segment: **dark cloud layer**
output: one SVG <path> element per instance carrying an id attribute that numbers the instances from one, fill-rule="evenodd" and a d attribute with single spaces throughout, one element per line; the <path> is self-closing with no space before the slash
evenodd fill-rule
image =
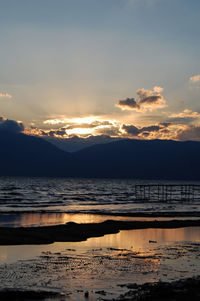
<path id="1" fill-rule="evenodd" d="M 189 126 L 189 127 L 185 129 L 178 132 L 177 137 L 178 140 L 194 140 L 199 141 L 200 139 L 200 127 L 198 126 L 194 127 L 196 126 Z"/>
<path id="2" fill-rule="evenodd" d="M 127 98 L 124 100 L 120 100 L 117 105 L 118 106 L 123 109 L 124 109 L 131 110 L 129 109 L 133 110 L 136 109 L 134 110 L 139 110 L 140 108 L 139 104 L 136 102 L 134 98 Z"/>
<path id="3" fill-rule="evenodd" d="M 148 137 L 150 132 L 156 132 L 163 128 L 163 127 L 159 125 L 155 125 L 146 127 L 139 128 L 133 125 L 125 125 L 125 123 L 122 127 L 123 130 L 128 134 L 132 136 L 136 136 L 135 137 L 142 133 L 144 135 L 142 136 Z"/>
<path id="4" fill-rule="evenodd" d="M 125 123 L 122 127 L 122 129 L 126 131 L 126 133 L 131 135 L 134 136 L 139 136 L 137 135 L 141 132 L 140 129 L 133 125 L 125 125 Z"/>
<path id="5" fill-rule="evenodd" d="M 154 95 L 146 97 L 142 99 L 141 99 L 139 103 L 140 105 L 140 106 L 144 104 L 157 104 L 162 98 L 162 96 L 158 95 Z"/>
<path id="6" fill-rule="evenodd" d="M 23 123 L 12 120 L 6 119 L 2 117 L 0 117 L 0 130 L 4 130 L 9 131 L 15 133 L 19 133 L 24 131 L 24 127 Z"/>

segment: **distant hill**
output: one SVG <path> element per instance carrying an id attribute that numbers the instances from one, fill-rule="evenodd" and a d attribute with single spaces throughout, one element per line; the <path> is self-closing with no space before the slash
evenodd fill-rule
<path id="1" fill-rule="evenodd" d="M 8 131 L 0 130 L 0 175 L 7 176 L 67 176 L 69 171 L 72 173 L 73 158 L 71 154 L 60 150 L 48 142 L 41 138 L 30 136 L 20 133 L 15 133 Z"/>
<path id="2" fill-rule="evenodd" d="M 130 139 L 95 145 L 71 154 L 63 151 L 43 139 L 19 133 L 18 134 L 0 130 L 0 176 L 50 176 L 73 177 L 110 178 L 158 179 L 183 180 L 200 180 L 200 142 L 196 142 L 190 141 L 182 142 L 162 140 L 136 140 Z"/>
<path id="3" fill-rule="evenodd" d="M 114 142 L 102 145 L 96 145 L 82 150 L 76 153 L 77 160 L 80 162 L 79 166 L 82 166 L 80 176 L 114 178 L 126 178 L 149 179 L 169 179 L 192 180 L 200 180 L 200 142 L 189 141 L 181 142 L 165 140 L 139 140 L 129 139 Z"/>
<path id="4" fill-rule="evenodd" d="M 44 137 L 45 140 L 51 143 L 60 149 L 69 152 L 75 152 L 85 148 L 89 147 L 93 145 L 99 144 L 103 144 L 116 141 L 121 140 L 121 138 L 113 138 L 106 135 L 100 135 L 98 136 L 90 136 L 86 138 L 81 138 L 77 136 L 74 136 L 70 138 L 58 138 L 52 137 L 46 136 L 48 137 Z"/>

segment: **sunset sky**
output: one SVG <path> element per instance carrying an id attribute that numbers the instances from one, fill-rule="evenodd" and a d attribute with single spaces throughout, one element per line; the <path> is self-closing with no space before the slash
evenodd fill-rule
<path id="1" fill-rule="evenodd" d="M 18 126 L 18 130 L 30 134 L 66 138 L 76 134 L 82 137 L 106 134 L 114 137 L 150 139 L 155 138 L 185 140 L 200 140 L 200 0 L 0 0 L 0 127 Z M 15 124 L 11 120 L 15 120 L 19 124 Z"/>

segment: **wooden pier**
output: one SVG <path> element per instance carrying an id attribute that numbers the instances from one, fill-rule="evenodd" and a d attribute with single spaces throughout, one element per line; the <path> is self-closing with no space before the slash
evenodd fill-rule
<path id="1" fill-rule="evenodd" d="M 146 184 L 142 185 L 136 185 L 134 186 L 135 192 L 135 200 L 138 201 L 145 201 L 166 202 L 171 202 L 175 201 L 188 202 L 200 201 L 200 185 L 188 184 Z"/>

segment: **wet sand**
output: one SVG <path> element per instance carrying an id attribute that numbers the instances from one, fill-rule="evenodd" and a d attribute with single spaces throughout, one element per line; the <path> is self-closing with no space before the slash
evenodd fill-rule
<path id="1" fill-rule="evenodd" d="M 0 227 L 0 245 L 40 244 L 50 244 L 54 242 L 82 241 L 86 240 L 91 237 L 99 237 L 108 234 L 118 233 L 121 230 L 143 229 L 154 228 L 168 229 L 186 227 L 196 227 L 200 226 L 200 220 L 187 220 L 151 221 L 117 221 L 110 220 L 100 223 L 77 224 L 77 223 L 70 222 L 65 225 L 52 226 L 42 227 L 33 227 L 23 228 L 25 227 L 14 228 Z"/>

